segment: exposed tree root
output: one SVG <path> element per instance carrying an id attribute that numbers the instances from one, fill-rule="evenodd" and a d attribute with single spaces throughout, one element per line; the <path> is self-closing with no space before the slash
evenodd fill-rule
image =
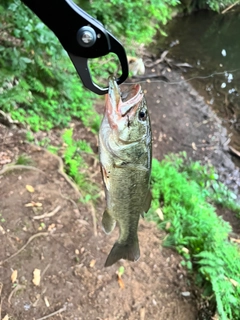
<path id="1" fill-rule="evenodd" d="M 0 261 L 0 265 L 1 265 L 16 256 L 25 249 L 30 242 L 36 238 L 43 236 L 47 236 L 50 234 L 46 232 L 41 232 L 43 233 L 38 233 L 30 237 L 25 245 L 22 246 L 19 250 L 9 257 L 4 260 Z"/>
<path id="2" fill-rule="evenodd" d="M 16 287 L 12 290 L 8 298 L 8 302 L 10 306 L 11 304 L 11 299 L 14 293 L 15 293 L 19 290 L 27 288 L 24 286 L 26 285 L 21 285 L 18 283 Z"/>
<path id="3" fill-rule="evenodd" d="M 74 189 L 76 193 L 79 198 L 81 197 L 81 194 L 78 187 L 70 178 L 64 171 L 64 165 L 62 160 L 61 157 L 58 156 L 45 149 L 43 150 L 52 156 L 57 160 L 59 164 L 58 173 L 63 176 L 63 177 L 68 183 Z"/>
<path id="4" fill-rule="evenodd" d="M 40 318 L 36 319 L 37 320 L 44 320 L 51 317 L 55 315 L 63 312 L 66 311 L 66 306 L 64 306 L 64 307 L 52 313 Z"/>
<path id="5" fill-rule="evenodd" d="M 26 165 L 6 165 L 6 167 L 5 165 L 1 171 L 0 169 L 0 175 L 1 175 L 7 172 L 7 171 L 14 170 L 34 170 L 39 172 L 45 174 L 43 171 L 35 167 Z"/>
<path id="6" fill-rule="evenodd" d="M 47 217 L 51 217 L 55 215 L 61 208 L 61 206 L 57 206 L 54 210 L 48 213 L 45 213 L 41 215 L 35 216 L 32 218 L 35 220 L 39 220 Z"/>

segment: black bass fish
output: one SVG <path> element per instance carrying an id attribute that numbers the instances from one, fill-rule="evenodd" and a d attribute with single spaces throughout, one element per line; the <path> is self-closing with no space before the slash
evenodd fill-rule
<path id="1" fill-rule="evenodd" d="M 107 205 L 102 220 L 103 229 L 107 234 L 111 233 L 117 223 L 120 229 L 120 234 L 119 238 L 113 247 L 105 263 L 105 267 L 111 266 L 120 259 L 126 259 L 132 261 L 138 260 L 140 256 L 140 252 L 137 231 L 138 227 L 139 217 L 148 211 L 151 202 L 150 187 L 151 164 L 152 158 L 152 138 L 150 120 L 146 102 L 144 95 L 139 84 L 132 86 L 130 91 L 124 94 L 127 96 L 123 99 L 119 88 L 114 78 L 110 78 L 109 83 L 109 92 L 106 96 L 106 104 L 104 117 L 101 124 L 99 135 L 99 151 L 102 175 L 105 187 L 105 192 Z"/>

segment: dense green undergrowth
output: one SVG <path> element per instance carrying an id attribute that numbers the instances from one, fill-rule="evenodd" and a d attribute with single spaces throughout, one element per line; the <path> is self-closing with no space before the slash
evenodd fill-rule
<path id="1" fill-rule="evenodd" d="M 100 117 L 94 112 L 93 99 L 98 97 L 84 88 L 68 56 L 53 33 L 27 8 L 19 1 L 2 0 L 0 4 L 0 85 L 0 107 L 2 111 L 10 114 L 13 119 L 30 126 L 33 131 L 46 130 L 56 127 L 66 127 L 73 117 L 79 119 L 94 132 L 98 131 L 100 124 Z M 171 0 L 168 6 L 165 1 L 161 1 L 156 6 L 156 10 L 153 15 L 153 5 L 149 4 L 143 8 L 141 2 L 123 1 L 119 3 L 112 1 L 103 3 L 95 0 L 89 8 L 90 13 L 102 19 L 114 32 L 116 36 L 122 38 L 127 37 L 129 43 L 134 39 L 135 43 L 140 42 L 150 42 L 156 29 L 156 24 L 149 25 L 148 20 L 144 15 L 151 15 L 155 17 L 153 22 L 165 23 L 170 17 L 170 5 L 178 2 L 175 0 Z M 97 65 L 92 70 L 93 76 L 99 77 L 102 73 L 103 65 Z M 117 64 L 113 66 L 111 61 L 104 63 L 104 69 L 111 73 Z M 113 15 L 118 13 L 118 19 Z"/>
<path id="2" fill-rule="evenodd" d="M 18 0 L 14 1 L 3 1 L 0 5 L 0 79 L 0 108 L 5 112 L 10 114 L 12 118 L 28 125 L 34 131 L 50 129 L 54 127 L 66 127 L 73 118 L 78 118 L 87 126 L 92 128 L 95 132 L 99 129 L 100 119 L 93 107 L 93 99 L 94 95 L 83 87 L 78 76 L 67 55 L 62 48 L 57 39 L 51 31 L 29 10 Z"/>
<path id="3" fill-rule="evenodd" d="M 203 295 L 208 299 L 216 301 L 217 311 L 221 320 L 232 319 L 238 320 L 240 316 L 239 302 L 240 300 L 240 252 L 239 247 L 228 240 L 229 233 L 231 230 L 231 226 L 220 217 L 218 217 L 212 204 L 219 203 L 223 206 L 229 208 L 237 213 L 240 213 L 240 204 L 236 202 L 236 196 L 221 183 L 218 181 L 218 177 L 215 171 L 212 167 L 200 165 L 198 162 L 192 162 L 186 159 L 186 155 L 184 153 L 180 155 L 172 155 L 167 157 L 161 162 L 153 159 L 152 180 L 152 192 L 153 196 L 152 209 L 148 218 L 155 221 L 159 227 L 165 228 L 170 233 L 165 241 L 166 245 L 174 247 L 183 255 L 184 259 L 183 264 L 195 275 L 197 284 L 202 290 Z M 160 208 L 165 220 L 161 221 L 156 211 Z"/>
<path id="4" fill-rule="evenodd" d="M 81 193 L 81 199 L 78 199 L 82 202 L 86 202 L 90 200 L 96 200 L 98 196 L 96 196 L 98 188 L 96 184 L 91 180 L 89 178 L 87 161 L 86 163 L 85 158 L 90 155 L 93 159 L 96 157 L 90 145 L 87 141 L 81 139 L 77 140 L 73 138 L 73 128 L 64 130 L 62 137 L 62 144 L 57 147 L 49 144 L 46 146 L 50 152 L 57 154 L 57 153 L 61 153 L 61 156 L 64 162 L 64 169 L 66 173 L 70 176 L 75 183 L 79 189 Z M 40 141 L 40 145 L 42 144 Z"/>
<path id="5" fill-rule="evenodd" d="M 83 87 L 69 58 L 52 32 L 27 8 L 18 0 L 2 0 L 0 5 L 0 107 L 2 111 L 10 114 L 13 119 L 30 126 L 33 131 L 48 130 L 55 127 L 66 127 L 73 117 L 79 119 L 96 133 L 99 129 L 100 119 L 93 109 L 93 100 L 96 96 Z M 149 44 L 157 30 L 164 32 L 164 25 L 172 17 L 173 13 L 182 8 L 178 0 L 142 1 L 123 1 L 109 0 L 104 2 L 100 1 L 94 1 L 76 0 L 75 2 L 81 6 L 98 19 L 118 38 L 123 40 L 128 54 L 132 54 L 141 43 Z M 94 79 L 104 74 L 105 79 L 110 73 L 117 72 L 117 63 L 113 64 L 111 60 L 106 59 L 103 64 L 96 63 L 92 69 L 92 74 Z M 217 2 L 213 0 L 197 1 L 217 10 Z M 227 0 L 220 3 L 227 4 L 232 2 Z"/>
<path id="6" fill-rule="evenodd" d="M 213 168 L 203 166 L 189 161 L 183 156 L 174 156 L 166 158 L 163 162 L 153 161 L 152 184 L 153 200 L 150 218 L 156 221 L 159 226 L 167 228 L 169 235 L 165 243 L 175 247 L 184 257 L 184 263 L 192 273 L 196 275 L 196 281 L 203 290 L 203 294 L 209 298 L 213 295 L 221 319 L 240 319 L 240 268 L 238 247 L 228 241 L 230 226 L 216 215 L 213 205 L 219 204 L 232 210 L 239 214 L 240 210 L 234 194 L 218 181 L 218 177 Z M 83 87 L 68 57 L 51 31 L 47 29 L 39 19 L 18 0 L 1 0 L 0 8 L 0 109 L 10 114 L 12 118 L 29 126 L 33 131 L 46 130 L 57 127 L 67 127 L 72 118 L 77 118 L 96 133 L 99 129 L 100 119 L 93 107 L 94 95 Z M 115 36 L 123 40 L 128 53 L 140 43 L 149 44 L 158 28 L 164 33 L 163 25 L 171 18 L 174 10 L 183 10 L 177 4 L 178 0 L 126 1 L 79 1 L 88 12 L 103 22 Z M 86 164 L 83 159 L 83 153 L 92 152 L 85 141 L 74 141 L 72 130 L 66 130 L 63 136 L 64 147 L 62 151 L 66 171 L 76 182 L 83 194 L 83 201 L 92 200 L 93 189 L 89 189 L 90 183 L 87 183 Z M 218 11 L 235 1 L 197 0 L 193 1 L 183 1 L 189 10 L 209 7 Z M 115 65 L 105 59 L 104 64 L 104 77 L 113 72 Z M 95 65 L 92 69 L 96 77 L 103 73 L 100 65 Z M 155 212 L 160 207 L 164 215 L 164 221 L 160 221 Z M 18 161 L 27 161 L 23 158 Z"/>
<path id="7" fill-rule="evenodd" d="M 182 0 L 181 2 L 182 4 L 184 9 L 189 13 L 196 10 L 210 9 L 214 11 L 220 12 L 225 8 L 237 2 L 234 0 L 226 0 L 222 1 L 216 0 Z"/>

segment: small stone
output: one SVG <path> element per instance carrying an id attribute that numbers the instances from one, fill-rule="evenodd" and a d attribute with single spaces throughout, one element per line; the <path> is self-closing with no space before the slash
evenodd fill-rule
<path id="1" fill-rule="evenodd" d="M 181 292 L 182 296 L 187 297 L 188 297 L 192 294 L 190 292 L 186 291 L 185 292 Z"/>

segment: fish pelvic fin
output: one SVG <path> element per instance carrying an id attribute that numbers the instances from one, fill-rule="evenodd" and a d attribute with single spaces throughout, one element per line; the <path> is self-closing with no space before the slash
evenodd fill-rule
<path id="1" fill-rule="evenodd" d="M 139 259 L 140 255 L 140 251 L 139 247 L 138 238 L 136 238 L 135 241 L 129 244 L 129 243 L 120 244 L 119 242 L 116 242 L 110 252 L 108 256 L 104 266 L 107 267 L 111 266 L 112 265 L 118 261 L 118 260 L 123 259 L 131 261 L 136 261 Z"/>
<path id="2" fill-rule="evenodd" d="M 109 214 L 107 210 L 105 210 L 103 214 L 102 221 L 102 225 L 103 229 L 106 234 L 110 234 L 114 229 L 116 224 L 116 220 L 112 218 L 110 214 Z"/>

